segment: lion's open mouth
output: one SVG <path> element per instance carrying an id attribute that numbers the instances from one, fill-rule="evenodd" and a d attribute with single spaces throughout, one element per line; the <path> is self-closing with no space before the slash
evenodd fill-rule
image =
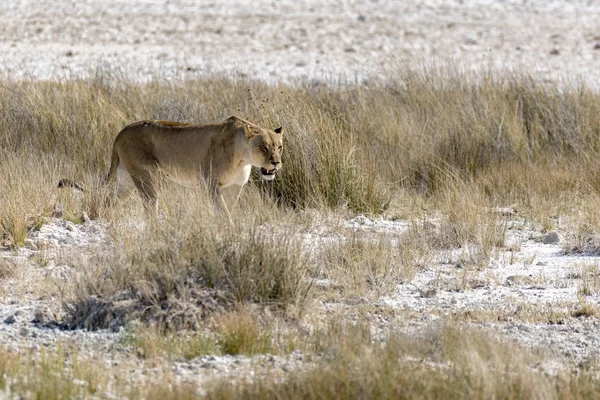
<path id="1" fill-rule="evenodd" d="M 276 169 L 275 168 L 271 169 L 266 169 L 261 167 L 261 173 L 263 178 L 267 180 L 270 180 L 275 178 Z"/>

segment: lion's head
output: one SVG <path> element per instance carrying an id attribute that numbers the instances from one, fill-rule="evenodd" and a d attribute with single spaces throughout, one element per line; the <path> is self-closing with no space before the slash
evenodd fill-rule
<path id="1" fill-rule="evenodd" d="M 271 130 L 258 127 L 246 123 L 245 128 L 246 136 L 249 143 L 249 155 L 252 165 L 260 168 L 263 179 L 270 180 L 274 179 L 276 173 L 281 167 L 281 156 L 283 149 L 283 141 L 282 143 L 283 130 L 281 127 Z"/>

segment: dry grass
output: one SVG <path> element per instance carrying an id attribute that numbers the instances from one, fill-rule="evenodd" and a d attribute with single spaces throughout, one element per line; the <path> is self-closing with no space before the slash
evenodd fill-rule
<path id="1" fill-rule="evenodd" d="M 311 373 L 287 376 L 285 382 L 265 381 L 235 387 L 224 384 L 216 388 L 212 397 L 323 398 L 594 398 L 600 390 L 592 373 L 548 375 L 531 367 L 543 357 L 452 326 L 414 339 L 388 332 L 388 338 L 375 337 L 368 326 L 342 323 L 309 333 L 298 329 L 284 334 L 265 321 L 266 315 L 293 325 L 304 312 L 311 296 L 311 279 L 318 276 L 332 280 L 342 296 L 386 294 L 400 282 L 409 281 L 436 251 L 461 249 L 467 263 L 481 270 L 505 243 L 507 220 L 491 211 L 497 206 L 511 205 L 548 230 L 557 229 L 562 217 L 568 216 L 575 235 L 567 240 L 566 253 L 598 254 L 600 175 L 600 96 L 583 87 L 559 87 L 524 76 L 489 73 L 474 75 L 448 70 L 402 70 L 391 76 L 361 85 L 346 81 L 336 85 L 274 85 L 209 77 L 183 81 L 136 83 L 108 73 L 99 73 L 95 79 L 48 82 L 22 82 L 0 77 L 0 230 L 3 248 L 21 247 L 27 235 L 60 209 L 64 218 L 81 223 L 84 215 L 109 220 L 114 247 L 73 268 L 73 277 L 60 288 L 70 327 L 115 328 L 135 319 L 145 321 L 128 339 L 141 358 L 190 358 L 209 353 L 251 354 L 288 352 L 295 348 L 323 356 L 324 364 Z M 232 227 L 213 209 L 207 191 L 164 188 L 160 201 L 160 216 L 146 219 L 135 195 L 131 201 L 113 203 L 111 189 L 102 186 L 113 138 L 124 125 L 139 119 L 166 119 L 200 123 L 222 120 L 236 114 L 267 127 L 285 126 L 284 168 L 275 182 L 252 181 L 246 189 Z M 308 221 L 298 210 L 401 216 L 412 221 L 407 233 L 394 238 L 354 236 L 333 244 L 315 258 L 323 263 L 311 266 L 300 230 Z M 44 368 L 59 370 L 66 355 L 56 355 L 56 364 L 25 360 L 9 352 L 0 359 L 0 379 L 17 374 L 54 377 L 57 386 L 73 377 L 44 373 Z M 597 308 L 583 301 L 578 309 L 555 312 L 523 309 L 515 312 L 515 319 L 551 322 L 562 318 L 597 317 Z M 156 398 L 193 397 L 197 388 L 174 384 L 134 388 L 122 396 Z M 104 385 L 102 378 L 80 387 L 51 386 L 57 397 L 92 396 L 83 390 Z M 30 378 L 15 388 L 26 397 L 51 383 Z M 54 188 L 63 176 L 82 183 L 87 190 L 81 194 Z M 586 276 L 582 296 L 597 291 L 596 268 Z M 455 316 L 459 321 L 488 320 L 491 315 Z M 173 333 L 180 327 L 196 329 L 182 340 Z M 0 280 L 11 268 L 0 265 Z"/>
<path id="2" fill-rule="evenodd" d="M 220 317 L 216 329 L 220 338 L 219 342 L 221 350 L 224 354 L 244 354 L 249 355 L 270 353 L 274 352 L 273 342 L 270 330 L 261 325 L 259 315 L 247 311 L 241 310 L 242 311 L 230 313 Z"/>
<path id="3" fill-rule="evenodd" d="M 0 390 L 21 398 L 36 398 L 53 399 L 76 398 L 92 398 L 100 388 L 106 389 L 109 378 L 109 374 L 97 364 L 99 360 L 88 360 L 81 362 L 80 358 L 74 350 L 63 346 L 50 355 L 44 351 L 37 357 L 8 350 L 0 347 Z"/>
<path id="4" fill-rule="evenodd" d="M 4 173 L 0 181 L 2 225 L 4 233 L 18 246 L 28 230 L 54 209 L 55 195 L 51 193 L 57 177 L 74 178 L 90 188 L 98 187 L 98 175 L 103 175 L 107 167 L 112 140 L 118 131 L 130 121 L 149 118 L 172 119 L 193 122 L 220 121 L 235 113 L 266 126 L 283 125 L 286 129 L 285 167 L 280 178 L 272 184 L 259 184 L 267 194 L 276 198 L 283 205 L 295 207 L 347 207 L 357 212 L 380 213 L 386 209 L 399 187 L 419 196 L 444 196 L 449 184 L 468 190 L 494 204 L 515 204 L 528 209 L 540 219 L 557 212 L 573 212 L 567 205 L 579 197 L 597 193 L 600 182 L 597 165 L 599 149 L 600 97 L 583 87 L 561 88 L 523 76 L 490 73 L 477 76 L 451 71 L 424 71 L 398 71 L 396 75 L 361 86 L 349 83 L 334 87 L 320 85 L 275 86 L 249 81 L 232 81 L 215 77 L 182 82 L 137 84 L 107 73 L 89 81 L 17 82 L 3 77 L 0 94 L 0 146 L 4 149 L 0 161 Z M 89 196 L 76 210 L 66 210 L 75 216 L 87 211 L 92 218 L 105 215 L 106 210 L 96 196 Z"/>
<path id="5" fill-rule="evenodd" d="M 453 325 L 429 328 L 416 336 L 392 334 L 383 344 L 370 334 L 369 328 L 353 325 L 345 325 L 328 333 L 337 340 L 329 342 L 324 356 L 328 362 L 306 373 L 290 375 L 282 382 L 267 378 L 248 384 L 231 384 L 224 382 L 218 385 L 208 394 L 208 398 L 215 399 L 259 398 L 264 399 L 324 399 L 347 398 L 414 399 L 511 399 L 515 398 L 556 399 L 592 398 L 598 395 L 600 387 L 593 372 L 583 371 L 579 374 L 572 374 L 567 370 L 548 372 L 543 366 L 557 362 L 543 352 L 527 350 L 512 344 L 504 343 L 490 336 L 475 330 L 461 329 Z"/>
<path id="6" fill-rule="evenodd" d="M 548 399 L 567 399 L 596 398 L 600 393 L 598 371 L 591 367 L 572 372 L 562 360 L 543 350 L 527 349 L 516 344 L 500 341 L 495 336 L 476 329 L 460 327 L 452 321 L 420 328 L 412 333 L 389 326 L 375 334 L 369 324 L 346 322 L 333 319 L 298 339 L 297 344 L 308 354 L 313 354 L 311 365 L 298 370 L 288 370 L 282 376 L 260 375 L 251 380 L 218 381 L 200 386 L 176 378 L 163 371 L 159 382 L 154 378 L 148 380 L 147 373 L 156 374 L 156 357 L 187 357 L 182 349 L 194 349 L 187 355 L 200 354 L 192 343 L 206 344 L 207 336 L 188 337 L 148 330 L 126 335 L 131 341 L 125 344 L 137 346 L 137 354 L 142 360 L 124 359 L 117 363 L 110 363 L 98 358 L 79 355 L 75 349 L 65 347 L 52 354 L 23 353 L 0 348 L 0 390 L 22 398 L 91 398 L 111 396 L 122 398 L 196 398 L 201 390 L 209 398 L 264 398 L 271 399 L 320 398 L 377 398 L 468 399 L 472 398 L 493 399 L 531 398 Z M 248 317 L 252 314 L 244 310 L 220 320 L 237 332 L 240 326 L 256 326 L 254 321 L 246 323 L 233 321 L 235 317 Z M 243 346 L 249 351 L 245 354 L 256 354 L 257 347 L 245 347 L 250 342 L 234 339 L 236 355 Z M 243 334 L 246 338 L 255 337 L 254 344 L 264 350 L 265 336 L 271 333 L 266 331 L 256 336 Z M 133 378 L 123 379 L 133 371 L 139 371 Z M 151 348 L 160 351 L 140 353 Z"/>
<path id="7" fill-rule="evenodd" d="M 134 349 L 137 356 L 143 359 L 153 359 L 159 357 L 165 357 L 170 360 L 190 360 L 194 358 L 210 354 L 218 354 L 219 352 L 216 335 L 206 331 L 189 331 L 183 332 L 172 329 L 165 329 L 156 324 L 143 325 L 141 324 L 129 324 L 123 332 L 121 339 L 121 344 Z"/>
<path id="8" fill-rule="evenodd" d="M 165 192 L 162 197 L 164 212 L 155 219 L 136 219 L 120 224 L 115 221 L 116 248 L 108 254 L 101 254 L 75 276 L 70 288 L 71 294 L 64 299 L 71 326 L 91 329 L 120 326 L 131 319 L 139 318 L 175 328 L 200 326 L 205 318 L 214 312 L 230 310 L 237 303 L 254 303 L 277 310 L 291 316 L 301 314 L 310 288 L 306 255 L 301 248 L 302 244 L 292 225 L 272 226 L 267 220 L 285 219 L 285 213 L 275 210 L 276 215 L 265 216 L 265 222 L 259 224 L 254 215 L 237 214 L 234 226 L 229 225 L 227 218 L 213 209 L 207 191 L 198 190 L 192 195 L 186 191 Z"/>
<path id="9" fill-rule="evenodd" d="M 328 244 L 318 257 L 322 264 L 318 272 L 320 276 L 331 281 L 332 286 L 338 290 L 343 297 L 372 294 L 377 297 L 391 293 L 400 284 L 411 280 L 419 269 L 427 260 L 427 250 L 422 243 L 414 241 L 414 237 L 407 235 L 400 238 L 394 239 L 382 234 L 371 237 L 362 235 L 355 231 L 351 237 L 340 239 L 335 244 Z"/>
<path id="10" fill-rule="evenodd" d="M 81 355 L 72 347 L 65 345 L 52 352 L 42 351 L 38 354 L 32 352 L 18 351 L 0 347 L 0 391 L 11 398 L 32 399 L 65 399 L 70 398 L 83 399 L 110 398 L 137 399 L 151 399 L 156 398 L 167 399 L 198 398 L 198 387 L 177 381 L 163 369 L 159 382 L 144 375 L 155 373 L 157 368 L 142 364 L 137 360 L 123 358 L 114 363 L 88 355 Z M 145 374 L 131 372 L 145 370 Z"/>

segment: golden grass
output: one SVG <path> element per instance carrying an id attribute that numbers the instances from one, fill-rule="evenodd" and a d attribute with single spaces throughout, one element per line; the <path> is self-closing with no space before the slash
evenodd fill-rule
<path id="1" fill-rule="evenodd" d="M 400 188 L 416 196 L 443 196 L 449 184 L 468 190 L 494 204 L 515 204 L 546 216 L 552 212 L 573 213 L 567 206 L 579 197 L 597 193 L 600 182 L 598 171 L 600 97 L 584 87 L 560 87 L 525 76 L 494 73 L 475 75 L 453 71 L 402 71 L 364 86 L 346 82 L 338 86 L 271 85 L 250 81 L 231 81 L 217 77 L 168 83 L 155 81 L 145 84 L 132 83 L 116 75 L 98 74 L 95 79 L 52 82 L 21 82 L 3 78 L 0 94 L 0 146 L 3 150 L 0 163 L 5 173 L 0 180 L 2 229 L 18 247 L 33 220 L 45 217 L 54 209 L 55 196 L 51 192 L 57 177 L 73 178 L 91 189 L 98 187 L 98 177 L 105 174 L 113 138 L 123 126 L 138 119 L 166 119 L 200 123 L 222 120 L 236 113 L 262 125 L 286 127 L 284 170 L 275 183 L 258 185 L 282 205 L 296 207 L 348 207 L 353 211 L 379 214 L 387 209 Z M 93 218 L 105 215 L 101 200 L 91 195 L 71 214 L 80 215 L 84 209 Z"/>
<path id="2" fill-rule="evenodd" d="M 454 325 L 431 327 L 414 336 L 393 334 L 383 343 L 371 336 L 369 327 L 347 325 L 336 330 L 335 341 L 330 342 L 324 356 L 329 361 L 305 373 L 290 373 L 283 382 L 268 377 L 251 383 L 243 384 L 222 382 L 208 393 L 208 398 L 215 399 L 298 399 L 376 398 L 385 399 L 506 399 L 521 398 L 544 399 L 565 399 L 592 398 L 599 393 L 600 389 L 595 372 L 583 371 L 579 374 L 572 374 L 566 369 L 555 371 L 545 369 L 545 365 L 550 365 L 557 362 L 542 351 L 528 350 L 509 343 L 501 342 L 489 335 L 476 330 L 462 329 Z"/>
<path id="3" fill-rule="evenodd" d="M 566 253 L 598 254 L 600 225 L 600 173 L 600 95 L 584 87 L 559 87 L 527 76 L 487 73 L 476 75 L 448 70 L 402 70 L 391 76 L 363 84 L 345 82 L 335 85 L 276 85 L 211 77 L 183 81 L 136 83 L 111 74 L 98 74 L 95 79 L 43 82 L 0 79 L 0 228 L 2 247 L 15 249 L 24 244 L 25 237 L 61 208 L 64 218 L 80 223 L 85 215 L 108 220 L 114 247 L 90 257 L 60 289 L 71 327 L 114 328 L 139 319 L 147 323 L 127 337 L 140 358 L 173 357 L 187 359 L 210 353 L 247 354 L 270 353 L 285 354 L 295 348 L 323 356 L 324 364 L 306 374 L 287 374 L 285 381 L 259 381 L 241 386 L 218 385 L 209 397 L 236 398 L 595 398 L 600 390 L 594 373 L 547 375 L 531 366 L 546 358 L 457 327 L 435 330 L 420 338 L 408 338 L 389 331 L 387 338 L 375 337 L 367 325 L 338 324 L 308 332 L 298 329 L 284 334 L 265 321 L 266 315 L 293 325 L 303 315 L 313 294 L 311 280 L 317 276 L 329 278 L 342 296 L 383 295 L 410 278 L 439 250 L 462 248 L 468 263 L 481 270 L 505 243 L 507 219 L 493 212 L 494 207 L 509 205 L 547 230 L 569 228 Z M 128 201 L 114 202 L 112 189 L 103 185 L 113 139 L 122 127 L 138 119 L 161 119 L 197 123 L 221 121 L 235 114 L 267 127 L 285 127 L 284 169 L 274 182 L 261 182 L 255 174 L 246 189 L 232 227 L 212 206 L 207 191 L 164 187 L 157 218 L 146 218 L 135 195 Z M 326 248 L 309 262 L 301 226 L 315 222 L 298 211 L 396 216 L 411 220 L 407 233 L 393 237 L 349 237 Z M 74 387 L 71 376 L 58 373 L 67 355 L 27 361 L 6 350 L 0 358 L 0 386 L 10 375 L 16 392 L 30 398 L 43 389 L 62 397 L 86 397 L 107 383 L 100 377 L 76 378 L 90 383 Z M 565 318 L 598 316 L 597 307 L 583 301 L 576 310 L 524 310 L 513 317 L 519 320 L 551 323 Z M 194 398 L 196 387 L 171 382 L 118 393 L 125 398 Z M 84 193 L 55 189 L 60 178 L 74 179 L 86 188 Z M 597 292 L 596 268 L 586 274 L 581 296 Z M 455 315 L 458 321 L 487 321 L 499 316 L 483 314 Z M 197 330 L 181 341 L 173 332 L 182 326 Z M 0 279 L 10 274 L 11 267 L 1 264 Z M 20 373 L 32 378 L 15 380 Z M 200 329 L 209 323 L 209 335 Z"/>

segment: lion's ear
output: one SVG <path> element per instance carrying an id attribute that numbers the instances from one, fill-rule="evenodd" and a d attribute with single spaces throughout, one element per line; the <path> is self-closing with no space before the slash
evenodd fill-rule
<path id="1" fill-rule="evenodd" d="M 274 131 L 274 132 L 278 134 L 282 134 L 283 132 L 283 128 L 281 127 L 277 127 L 279 128 L 275 128 Z"/>
<path id="2" fill-rule="evenodd" d="M 260 133 L 257 129 L 258 128 L 248 125 L 250 124 L 245 124 L 244 127 L 245 134 L 247 138 L 251 138 L 251 137 L 256 135 Z"/>

